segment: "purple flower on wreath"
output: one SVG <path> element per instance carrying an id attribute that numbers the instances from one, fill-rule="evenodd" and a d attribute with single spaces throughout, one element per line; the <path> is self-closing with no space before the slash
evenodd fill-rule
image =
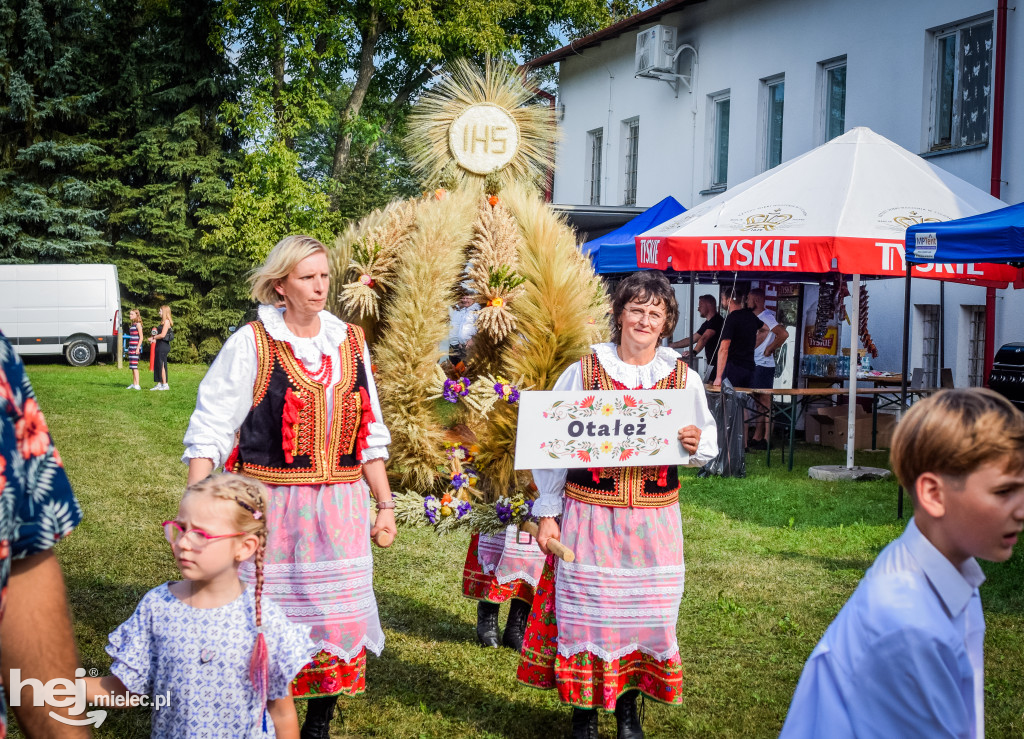
<path id="1" fill-rule="evenodd" d="M 519 390 L 505 378 L 498 376 L 493 388 L 497 395 L 510 404 L 516 403 L 519 398 Z"/>
<path id="2" fill-rule="evenodd" d="M 440 506 L 439 500 L 433 495 L 424 496 L 424 503 L 425 515 L 428 521 L 433 525 L 437 524 Z"/>
<path id="3" fill-rule="evenodd" d="M 457 380 L 445 379 L 442 396 L 445 400 L 451 403 L 456 403 L 459 397 L 464 397 L 469 394 L 470 379 L 465 377 L 461 377 Z"/>
<path id="4" fill-rule="evenodd" d="M 509 524 L 512 519 L 512 507 L 511 500 L 507 498 L 501 498 L 496 502 L 495 507 L 496 516 L 502 524 Z"/>
<path id="5" fill-rule="evenodd" d="M 451 479 L 452 486 L 457 490 L 459 490 L 464 487 L 469 483 L 468 475 L 462 473 L 458 473 L 453 475 Z"/>
<path id="6" fill-rule="evenodd" d="M 457 503 L 455 514 L 456 518 L 460 519 L 466 515 L 471 511 L 472 507 L 469 502 L 460 500 Z"/>

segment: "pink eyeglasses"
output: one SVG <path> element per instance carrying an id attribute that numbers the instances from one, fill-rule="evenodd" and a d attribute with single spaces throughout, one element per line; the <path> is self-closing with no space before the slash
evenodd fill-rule
<path id="1" fill-rule="evenodd" d="M 221 535 L 211 535 L 201 529 L 195 528 L 186 530 L 176 521 L 169 520 L 163 522 L 162 526 L 166 540 L 172 544 L 177 544 L 186 539 L 192 547 L 198 550 L 204 548 L 211 542 L 218 539 L 231 538 L 245 535 L 245 532 Z"/>

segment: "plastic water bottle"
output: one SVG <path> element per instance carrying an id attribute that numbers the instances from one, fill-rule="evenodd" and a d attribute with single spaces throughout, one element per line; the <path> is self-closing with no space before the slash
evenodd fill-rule
<path id="1" fill-rule="evenodd" d="M 869 353 L 865 352 L 861 359 L 860 366 L 861 371 L 866 373 L 871 371 L 871 358 Z"/>

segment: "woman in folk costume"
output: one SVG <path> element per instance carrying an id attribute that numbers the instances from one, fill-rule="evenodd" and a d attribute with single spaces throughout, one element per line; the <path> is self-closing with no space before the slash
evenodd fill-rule
<path id="1" fill-rule="evenodd" d="M 675 466 L 533 471 L 539 494 L 532 511 L 540 518 L 538 542 L 544 552 L 553 537 L 575 552 L 576 562 L 568 563 L 549 556 L 531 612 L 518 673 L 519 680 L 530 686 L 558 689 L 560 700 L 573 706 L 573 738 L 597 739 L 597 707 L 616 712 L 619 739 L 643 738 L 636 705 L 639 692 L 668 704 L 681 704 L 682 669 L 675 629 L 684 583 L 683 539 L 678 501 L 679 483 Z M 695 424 L 680 428 L 677 437 L 690 455 L 689 465 L 700 466 L 717 454 L 717 432 L 698 374 L 685 365 L 674 350 L 659 346 L 660 339 L 672 335 L 679 311 L 672 287 L 661 273 L 643 271 L 622 280 L 613 299 L 613 343 L 593 345 L 593 353 L 566 369 L 552 389 L 560 391 L 643 389 L 683 389 L 686 404 L 693 406 Z"/>
<path id="2" fill-rule="evenodd" d="M 326 248 L 309 236 L 289 236 L 278 243 L 252 278 L 252 296 L 261 304 L 255 321 L 230 336 L 200 386 L 196 405 L 185 440 L 190 485 L 221 465 L 263 481 L 269 488 L 264 592 L 279 604 L 291 621 L 311 626 L 316 651 L 292 685 L 295 697 L 309 699 L 302 739 L 326 739 L 338 695 L 357 695 L 365 690 L 366 649 L 379 655 L 385 643 L 372 586 L 371 536 L 385 547 L 396 535 L 392 497 L 384 465 L 391 436 L 383 423 L 363 330 L 325 311 L 329 276 Z M 377 523 L 370 529 L 370 493 L 376 501 Z M 249 563 L 242 579 L 255 577 Z"/>
<path id="3" fill-rule="evenodd" d="M 496 648 L 500 645 L 521 653 L 528 618 L 536 587 L 542 573 L 545 559 L 531 536 L 521 532 L 515 527 L 509 527 L 502 535 L 472 534 L 463 571 L 463 596 L 477 600 L 477 639 L 482 646 Z M 505 628 L 499 641 L 498 628 L 500 604 L 510 602 Z"/>

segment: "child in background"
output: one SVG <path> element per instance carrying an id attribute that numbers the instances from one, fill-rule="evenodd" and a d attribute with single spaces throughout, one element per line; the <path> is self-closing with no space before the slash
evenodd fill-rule
<path id="1" fill-rule="evenodd" d="M 129 368 L 132 373 L 132 383 L 125 389 L 136 390 L 141 390 L 139 379 L 139 371 L 138 367 L 143 327 L 140 314 L 137 309 L 132 309 L 129 316 L 130 322 L 128 333 L 128 352 Z"/>
<path id="2" fill-rule="evenodd" d="M 1007 561 L 1024 526 L 1024 417 L 1008 400 L 986 389 L 945 390 L 914 405 L 897 428 L 890 459 L 901 484 L 911 493 L 915 514 L 903 534 L 882 551 L 807 660 L 780 737 L 983 737 L 984 729 L 983 617 L 978 587 L 985 578 L 974 557 L 996 562 Z"/>
<path id="3" fill-rule="evenodd" d="M 266 487 L 255 479 L 223 473 L 188 487 L 175 519 L 162 525 L 184 579 L 159 586 L 145 595 L 131 618 L 110 634 L 107 651 L 113 659 L 112 676 L 86 679 L 88 699 L 94 703 L 99 695 L 167 696 L 167 706 L 152 712 L 152 737 L 249 737 L 298 739 L 298 722 L 289 684 L 315 650 L 307 628 L 289 622 L 274 601 L 262 599 L 264 547 L 267 535 L 265 509 Z M 238 576 L 239 563 L 255 556 L 256 590 L 244 587 Z"/>

